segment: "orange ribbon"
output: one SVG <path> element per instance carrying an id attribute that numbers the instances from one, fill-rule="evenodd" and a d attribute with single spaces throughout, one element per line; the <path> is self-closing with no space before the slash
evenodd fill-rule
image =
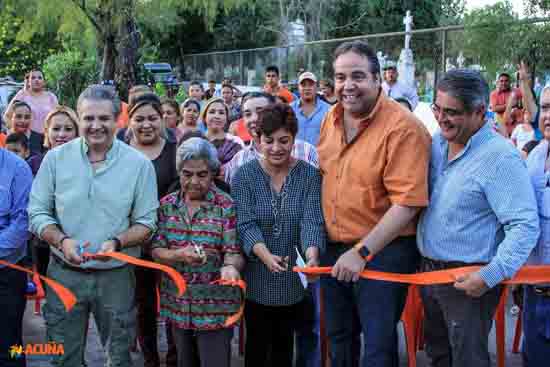
<path id="1" fill-rule="evenodd" d="M 96 259 L 102 257 L 109 257 L 113 259 L 132 264 L 132 265 L 158 270 L 163 272 L 167 274 L 172 280 L 176 286 L 178 290 L 178 297 L 182 297 L 185 292 L 187 287 L 185 279 L 181 275 L 178 271 L 169 266 L 157 263 L 136 258 L 125 254 L 120 252 L 109 252 L 107 253 L 97 254 L 85 253 L 81 256 L 88 259 Z"/>
<path id="2" fill-rule="evenodd" d="M 76 303 L 76 298 L 73 293 L 62 285 L 55 281 L 47 277 L 41 275 L 33 271 L 18 265 L 12 264 L 2 260 L 0 260 L 0 264 L 14 269 L 20 271 L 33 275 L 33 279 L 37 276 L 47 284 L 55 293 L 59 298 L 63 304 L 67 312 L 71 311 Z"/>
<path id="3" fill-rule="evenodd" d="M 243 315 L 244 311 L 244 307 L 245 301 L 244 303 L 246 292 L 246 283 L 242 280 L 235 281 L 219 279 L 211 283 L 214 284 L 231 286 L 235 286 L 240 288 L 242 293 L 242 301 L 238 311 L 233 315 L 227 318 L 224 324 L 226 328 L 233 325 L 239 321 Z"/>
<path id="4" fill-rule="evenodd" d="M 460 277 L 478 271 L 482 266 L 468 266 L 436 271 L 407 274 L 393 273 L 370 270 L 366 269 L 360 273 L 360 277 L 369 279 L 411 284 L 420 285 L 428 285 L 453 283 Z M 536 284 L 550 282 L 550 265 L 529 265 L 521 268 L 512 279 L 504 280 L 502 284 Z M 315 275 L 331 274 L 332 267 L 310 267 L 304 268 L 294 267 L 292 271 Z"/>

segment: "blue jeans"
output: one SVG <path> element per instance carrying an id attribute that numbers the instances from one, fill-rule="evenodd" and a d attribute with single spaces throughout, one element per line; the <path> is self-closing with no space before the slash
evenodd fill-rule
<path id="1" fill-rule="evenodd" d="M 548 365 L 548 356 L 550 353 L 550 297 L 536 294 L 532 286 L 524 286 L 523 325 L 524 338 L 522 352 L 525 367 L 536 367 Z"/>
<path id="2" fill-rule="evenodd" d="M 298 318 L 295 331 L 296 339 L 296 366 L 305 367 L 318 367 L 321 365 L 320 336 L 320 305 L 319 300 L 320 286 L 318 282 L 308 284 L 306 295 L 303 302 L 304 304 L 302 315 Z"/>
<path id="3" fill-rule="evenodd" d="M 321 282 L 326 318 L 326 326 L 329 343 L 331 367 L 355 367 L 359 366 L 360 350 L 358 340 L 362 331 L 364 339 L 364 357 L 362 363 L 363 367 L 398 367 L 398 338 L 396 326 L 401 317 L 407 294 L 407 285 L 390 282 L 362 279 L 355 283 L 341 282 L 329 276 L 323 276 Z M 418 268 L 419 256 L 414 236 L 398 237 L 380 252 L 367 265 L 368 269 L 399 273 L 412 273 Z M 320 257 L 322 266 L 332 266 L 342 254 L 351 247 L 342 244 L 328 243 L 326 253 Z"/>

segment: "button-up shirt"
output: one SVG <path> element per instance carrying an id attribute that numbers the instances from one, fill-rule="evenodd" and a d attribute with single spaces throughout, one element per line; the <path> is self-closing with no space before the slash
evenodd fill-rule
<path id="1" fill-rule="evenodd" d="M 350 143 L 346 141 L 343 117 L 344 111 L 341 103 L 337 103 L 328 113 L 321 129 L 318 151 L 323 182 L 322 199 L 324 216 L 330 241 L 353 244 L 368 234 L 394 204 L 413 207 L 425 207 L 428 203 L 428 170 L 431 138 L 423 124 L 410 112 L 380 93 L 376 104 L 372 110 L 361 122 L 358 133 Z M 416 222 L 412 221 L 401 231 L 400 236 L 414 235 L 416 231 Z"/>
<path id="2" fill-rule="evenodd" d="M 33 177 L 30 168 L 26 162 L 14 154 L 0 147 L 0 259 L 14 264 L 26 255 L 26 245 L 29 237 L 27 207 Z"/>
<path id="3" fill-rule="evenodd" d="M 58 225 L 65 234 L 78 241 L 83 242 L 89 241 L 90 245 L 86 250 L 91 253 L 98 252 L 103 242 L 120 234 L 136 223 L 145 226 L 154 232 L 156 228 L 158 203 L 156 177 L 153 165 L 144 155 L 115 138 L 102 166 L 94 170 L 87 156 L 88 147 L 83 138 L 79 138 L 49 151 L 46 155 L 35 179 L 31 192 L 29 205 L 30 227 L 32 232 L 39 236 L 48 225 Z M 121 266 L 119 262 L 112 260 L 107 262 L 89 261 L 79 265 L 84 268 L 110 268 Z M 122 250 L 133 257 L 140 255 L 140 247 L 133 247 Z M 52 248 L 55 255 L 64 260 L 62 252 Z"/>
<path id="4" fill-rule="evenodd" d="M 410 87 L 405 84 L 398 81 L 391 85 L 385 81 L 382 83 L 382 87 L 387 96 L 393 99 L 404 98 L 408 100 L 411 106 L 413 112 L 418 104 L 419 100 L 417 93 L 415 89 Z"/>
<path id="5" fill-rule="evenodd" d="M 180 192 L 174 192 L 162 198 L 159 213 L 158 231 L 151 248 L 180 249 L 199 244 L 207 255 L 207 262 L 198 266 L 177 262 L 172 265 L 184 278 L 188 285 L 187 290 L 182 297 L 178 297 L 176 286 L 163 275 L 160 288 L 160 296 L 161 316 L 166 317 L 178 328 L 198 330 L 210 330 L 223 328 L 227 317 L 237 312 L 240 304 L 239 292 L 236 288 L 210 284 L 220 278 L 220 270 L 227 254 L 239 254 L 240 250 L 236 238 L 236 215 L 232 198 L 215 187 L 211 187 L 197 211 L 191 217 Z"/>
<path id="6" fill-rule="evenodd" d="M 256 146 L 253 140 L 250 145 L 241 150 L 233 157 L 231 161 L 224 166 L 225 183 L 231 184 L 234 176 L 238 169 L 246 163 L 252 160 L 258 159 L 263 156 Z M 300 159 L 308 163 L 317 168 L 319 167 L 319 162 L 317 152 L 315 146 L 301 140 L 296 139 L 291 154 L 295 159 Z"/>
<path id="7" fill-rule="evenodd" d="M 296 137 L 313 145 L 317 145 L 319 137 L 321 126 L 325 116 L 331 107 L 329 104 L 321 100 L 318 96 L 315 103 L 315 108 L 309 116 L 305 115 L 301 107 L 302 103 L 301 99 L 295 101 L 290 104 L 295 114 L 298 121 L 298 132 Z"/>
<path id="8" fill-rule="evenodd" d="M 290 305 L 299 302 L 304 296 L 305 292 L 297 274 L 291 271 L 291 267 L 296 263 L 298 249 L 303 257 L 309 247 L 316 247 L 322 252 L 325 247 L 326 236 L 320 200 L 321 178 L 318 170 L 302 161 L 298 161 L 290 170 L 279 193 L 272 189 L 270 177 L 263 169 L 258 161 L 251 161 L 242 167 L 235 176 L 231 189 L 237 214 L 237 230 L 243 250 L 249 259 L 243 275 L 247 284 L 247 299 L 264 305 L 275 306 Z M 289 269 L 280 273 L 274 273 L 254 254 L 253 249 L 257 243 L 264 243 L 272 254 L 283 257 L 289 256 Z"/>
<path id="9" fill-rule="evenodd" d="M 550 264 L 550 171 L 545 171 L 545 164 L 547 159 L 549 148 L 549 142 L 543 139 L 533 150 L 529 155 L 526 162 L 528 170 L 535 193 L 538 209 L 540 224 L 540 236 L 537 245 L 533 250 L 528 260 L 529 264 Z"/>
<path id="10" fill-rule="evenodd" d="M 488 263 L 480 270 L 479 274 L 489 288 L 512 276 L 525 263 L 539 236 L 539 221 L 533 188 L 529 184 L 529 177 L 525 164 L 516 148 L 492 130 L 487 122 L 470 139 L 462 151 L 449 162 L 448 157 L 448 143 L 438 132 L 433 138 L 430 168 L 430 204 L 422 215 L 419 223 L 417 239 L 420 252 L 424 256 L 434 260 L 447 261 L 458 261 L 468 263 Z"/>

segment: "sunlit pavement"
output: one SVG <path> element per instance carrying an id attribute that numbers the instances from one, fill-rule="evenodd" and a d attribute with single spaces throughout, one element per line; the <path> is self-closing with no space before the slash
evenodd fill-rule
<path id="1" fill-rule="evenodd" d="M 42 317 L 34 314 L 34 302 L 28 302 L 24 320 L 24 343 L 45 343 L 45 325 Z M 95 324 L 91 321 L 89 331 L 88 342 L 86 350 L 86 362 L 88 367 L 101 367 L 105 366 L 105 355 L 100 345 L 98 336 L 95 328 Z M 511 354 L 513 335 L 515 329 L 516 317 L 511 315 L 509 311 L 510 307 L 509 304 L 506 316 L 507 327 L 506 340 L 507 338 L 506 353 L 506 367 L 522 367 L 520 355 Z M 27 363 L 27 367 L 49 367 L 50 363 L 42 357 L 40 359 L 34 358 L 29 359 Z M 234 355 L 232 367 L 240 367 L 244 365 L 243 360 L 238 354 L 237 340 L 235 338 L 234 343 Z M 407 362 L 403 336 L 400 340 L 401 365 L 405 367 Z M 495 343 L 494 328 L 490 339 L 490 345 L 493 363 L 496 366 Z M 140 352 L 132 353 L 135 367 L 143 367 L 143 362 Z M 418 367 L 429 366 L 424 352 L 418 352 Z M 161 333 L 159 346 L 163 358 L 166 351 L 165 335 Z M 160 331 L 164 330 L 164 327 L 159 327 Z"/>

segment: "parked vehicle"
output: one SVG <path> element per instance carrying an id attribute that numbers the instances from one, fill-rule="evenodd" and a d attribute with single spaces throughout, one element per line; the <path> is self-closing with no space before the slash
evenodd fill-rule
<path id="1" fill-rule="evenodd" d="M 0 126 L 5 128 L 5 124 L 2 118 L 3 114 L 11 99 L 19 90 L 23 88 L 23 83 L 18 83 L 14 81 L 10 78 L 0 78 Z"/>
<path id="2" fill-rule="evenodd" d="M 171 65 L 168 63 L 145 63 L 144 68 L 153 76 L 155 83 L 159 82 L 163 83 L 167 85 L 177 85 L 178 83 L 177 78 L 175 74 L 172 69 Z"/>

